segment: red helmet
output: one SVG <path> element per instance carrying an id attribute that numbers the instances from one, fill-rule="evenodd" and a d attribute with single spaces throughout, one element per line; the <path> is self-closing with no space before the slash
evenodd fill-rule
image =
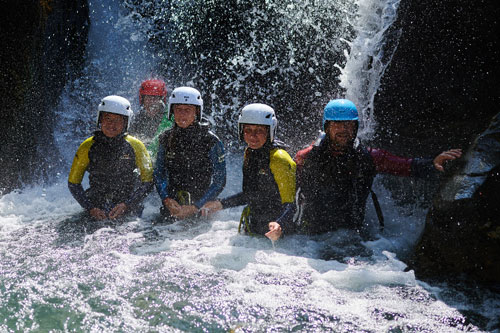
<path id="1" fill-rule="evenodd" d="M 142 82 L 139 92 L 139 101 L 141 105 L 144 101 L 142 99 L 144 95 L 163 96 L 163 102 L 166 103 L 167 101 L 167 92 L 166 85 L 164 81 L 159 79 L 152 79 Z"/>

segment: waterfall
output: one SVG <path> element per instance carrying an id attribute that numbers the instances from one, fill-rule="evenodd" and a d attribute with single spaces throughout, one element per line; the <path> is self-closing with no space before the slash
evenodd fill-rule
<path id="1" fill-rule="evenodd" d="M 146 26 L 139 21 L 134 20 L 134 13 L 128 12 L 119 1 L 109 0 L 102 1 L 89 1 L 89 12 L 91 23 L 86 55 L 86 66 L 81 76 L 66 86 L 56 111 L 57 123 L 55 130 L 55 139 L 63 160 L 66 161 L 66 166 L 71 162 L 77 147 L 85 138 L 89 137 L 95 128 L 97 110 L 97 106 L 102 98 L 108 95 L 120 95 L 132 101 L 132 109 L 138 111 L 138 89 L 142 80 L 150 77 L 155 71 L 155 59 L 148 44 L 148 37 L 143 31 L 147 30 Z"/>
<path id="2" fill-rule="evenodd" d="M 373 112 L 375 95 L 380 85 L 380 81 L 396 50 L 401 31 L 392 29 L 392 25 L 397 17 L 397 10 L 399 6 L 399 0 L 385 1 L 357 0 L 358 18 L 354 24 L 356 35 L 354 41 L 345 41 L 349 44 L 350 52 L 346 55 L 347 61 L 345 65 L 341 70 L 340 84 L 346 91 L 345 96 L 356 104 L 360 112 L 360 131 L 359 136 L 363 139 L 372 139 L 375 130 L 376 120 Z"/>
<path id="3" fill-rule="evenodd" d="M 316 237 L 289 234 L 274 245 L 265 238 L 237 234 L 241 206 L 225 210 L 208 219 L 177 221 L 171 224 L 152 224 L 160 204 L 155 192 L 146 201 L 143 216 L 112 225 L 107 222 L 91 224 L 81 223 L 81 208 L 66 189 L 69 165 L 78 146 L 95 128 L 96 109 L 101 97 L 112 94 L 122 95 L 131 101 L 134 111 L 138 110 L 138 89 L 142 80 L 154 75 L 162 76 L 167 82 L 169 91 L 179 84 L 198 86 L 207 102 L 207 116 L 228 146 L 237 145 L 234 135 L 235 118 L 244 103 L 257 101 L 269 103 L 276 108 L 280 122 L 280 135 L 288 137 L 296 149 L 316 136 L 324 104 L 332 98 L 345 96 L 357 102 L 362 114 L 363 138 L 369 139 L 374 130 L 373 97 L 397 43 L 398 32 L 390 29 L 399 5 L 395 0 L 336 1 L 290 0 L 281 1 L 141 0 L 90 1 L 91 27 L 85 68 L 82 76 L 67 85 L 56 111 L 58 124 L 54 136 L 66 165 L 60 172 L 57 181 L 49 185 L 35 185 L 0 196 L 0 331 L 97 331 L 144 332 L 155 331 L 238 332 L 289 331 L 383 332 L 424 331 L 430 332 L 491 331 L 499 327 L 500 296 L 486 288 L 459 284 L 429 284 L 417 280 L 413 271 L 408 271 L 399 254 L 411 247 L 417 226 L 384 199 L 381 203 L 386 213 L 386 231 L 374 241 L 361 242 L 353 231 L 341 230 Z M 235 192 L 241 184 L 241 154 L 228 155 L 228 184 L 221 197 Z"/>
<path id="4" fill-rule="evenodd" d="M 373 116 L 373 98 L 384 70 L 391 58 L 386 55 L 394 51 L 384 44 L 385 33 L 396 16 L 397 1 L 297 1 L 236 1 L 225 3 L 194 1 L 156 1 L 145 3 L 138 1 L 124 1 L 121 6 L 115 1 L 90 3 L 92 25 L 89 38 L 87 66 L 83 76 L 68 86 L 58 110 L 60 120 L 56 135 L 57 140 L 64 143 L 63 149 L 77 132 L 79 141 L 92 129 L 96 106 L 100 98 L 108 94 L 121 94 L 130 99 L 137 111 L 137 93 L 140 82 L 153 73 L 164 78 L 170 91 L 178 85 L 193 85 L 202 92 L 205 102 L 205 113 L 218 133 L 230 148 L 237 141 L 234 128 L 239 111 L 246 103 L 263 102 L 275 107 L 280 124 L 277 134 L 292 144 L 294 151 L 314 139 L 320 127 L 322 108 L 329 99 L 346 96 L 356 102 L 362 114 L 362 134 L 372 133 L 375 123 Z"/>

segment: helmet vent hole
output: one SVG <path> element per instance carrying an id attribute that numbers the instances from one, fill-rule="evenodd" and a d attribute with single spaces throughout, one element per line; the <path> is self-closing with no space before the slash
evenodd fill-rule
<path id="1" fill-rule="evenodd" d="M 270 118 L 271 116 L 271 114 L 269 114 L 264 118 Z"/>

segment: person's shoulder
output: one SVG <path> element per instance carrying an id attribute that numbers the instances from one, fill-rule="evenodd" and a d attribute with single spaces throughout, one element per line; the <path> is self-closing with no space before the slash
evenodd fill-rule
<path id="1" fill-rule="evenodd" d="M 292 159 L 289 154 L 286 150 L 282 148 L 277 147 L 270 150 L 270 159 L 271 163 L 276 162 L 277 162 L 285 164 L 291 164 L 295 165 L 295 163 Z"/>
<path id="2" fill-rule="evenodd" d="M 146 149 L 144 144 L 142 141 L 135 137 L 129 134 L 127 134 L 124 138 L 131 146 L 135 148 Z"/>
<path id="3" fill-rule="evenodd" d="M 384 154 L 387 152 L 381 149 L 369 147 L 361 143 L 358 143 L 355 148 L 355 151 L 359 154 L 366 157 L 370 157 L 371 158 L 380 154 Z"/>
<path id="4" fill-rule="evenodd" d="M 94 142 L 95 138 L 94 135 L 84 140 L 80 145 L 79 149 L 87 149 L 91 147 Z"/>
<path id="5" fill-rule="evenodd" d="M 159 138 L 160 142 L 162 142 L 168 137 L 174 133 L 175 126 L 173 126 L 169 128 L 164 130 L 159 136 Z"/>
<path id="6" fill-rule="evenodd" d="M 218 136 L 213 132 L 210 130 L 209 129 L 206 133 L 206 136 L 209 141 L 211 144 L 212 145 L 218 144 L 222 144 L 222 142 Z"/>
<path id="7" fill-rule="evenodd" d="M 303 149 L 298 151 L 296 154 L 296 158 L 302 158 L 302 159 L 307 157 L 312 150 L 313 150 L 315 146 L 313 145 L 311 145 Z"/>

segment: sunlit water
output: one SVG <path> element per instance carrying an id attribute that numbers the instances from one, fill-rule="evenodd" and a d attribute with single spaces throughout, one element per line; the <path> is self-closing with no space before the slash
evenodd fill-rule
<path id="1" fill-rule="evenodd" d="M 66 187 L 68 168 L 68 162 L 51 185 L 36 185 L 0 197 L 0 331 L 78 331 L 169 332 L 173 331 L 244 332 L 264 331 L 415 332 L 499 331 L 500 296 L 493 290 L 469 282 L 419 282 L 412 270 L 407 271 L 404 260 L 410 253 L 423 229 L 425 211 L 417 207 L 397 207 L 377 177 L 375 186 L 386 218 L 385 230 L 380 234 L 371 200 L 367 204 L 367 219 L 372 225 L 373 241 L 363 242 L 351 232 L 343 230 L 315 238 L 299 235 L 289 236 L 273 244 L 268 239 L 238 235 L 237 230 L 241 207 L 223 211 L 209 219 L 178 222 L 169 225 L 153 224 L 161 202 L 155 192 L 148 196 L 143 217 L 116 223 L 82 223 L 80 208 Z M 91 29 L 88 64 L 81 79 L 69 83 L 58 107 L 58 127 L 55 134 L 63 159 L 70 161 L 79 143 L 89 135 L 93 125 L 97 100 L 110 93 L 123 94 L 135 102 L 136 88 L 154 64 L 147 60 L 150 54 L 141 27 L 118 14 L 119 6 L 115 1 L 90 3 L 92 21 L 99 22 Z M 393 19 L 398 4 L 393 1 L 356 1 L 362 19 L 357 26 L 358 38 L 347 42 L 353 51 L 342 71 L 341 83 L 350 98 L 355 99 L 363 112 L 367 137 L 370 133 L 372 99 L 391 53 L 376 47 Z M 237 192 L 241 185 L 241 154 L 228 155 L 228 184 L 221 197 Z"/>
<path id="2" fill-rule="evenodd" d="M 413 271 L 405 271 L 406 266 L 396 255 L 407 246 L 404 240 L 411 242 L 411 235 L 407 233 L 411 220 L 388 221 L 384 235 L 377 235 L 375 241 L 362 243 L 349 231 L 340 231 L 316 239 L 304 236 L 289 236 L 273 245 L 267 239 L 239 235 L 237 231 L 240 209 L 236 208 L 222 212 L 210 219 L 176 223 L 168 225 L 151 224 L 158 212 L 159 200 L 155 193 L 148 198 L 143 217 L 116 224 L 85 225 L 79 220 L 81 207 L 70 197 L 65 178 L 59 183 L 46 188 L 36 187 L 6 195 L 0 199 L 0 331 L 153 331 L 262 331 L 421 332 L 487 331 L 498 325 L 500 297 L 484 288 L 448 284 L 431 285 L 417 280 Z M 230 181 L 239 179 L 239 158 L 230 157 Z M 223 196 L 239 190 L 234 186 L 225 190 Z"/>

